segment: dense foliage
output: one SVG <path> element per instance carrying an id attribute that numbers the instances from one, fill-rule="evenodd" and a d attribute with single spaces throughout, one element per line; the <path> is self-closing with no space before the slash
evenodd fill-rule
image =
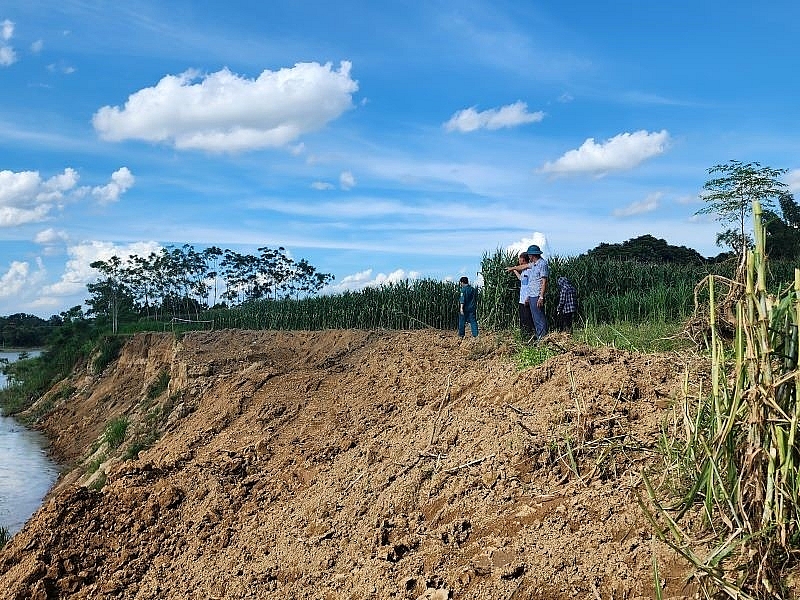
<path id="1" fill-rule="evenodd" d="M 87 286 L 91 297 L 85 302 L 89 307 L 88 313 L 109 324 L 114 333 L 121 322 L 139 319 L 157 320 L 176 315 L 199 317 L 200 312 L 216 306 L 229 307 L 264 299 L 286 299 L 313 295 L 333 279 L 332 275 L 320 272 L 304 259 L 296 261 L 289 257 L 283 247 L 276 249 L 264 247 L 258 249 L 259 255 L 247 255 L 214 247 L 198 252 L 188 243 L 179 248 L 162 248 L 160 253 L 153 252 L 146 256 L 131 255 L 124 259 L 114 256 L 106 261 L 96 261 L 89 265 L 100 273 L 98 279 Z"/>
<path id="2" fill-rule="evenodd" d="M 587 252 L 586 256 L 599 259 L 628 260 L 640 262 L 655 263 L 663 263 L 700 264 L 708 261 L 695 250 L 684 246 L 676 246 L 668 244 L 665 240 L 656 238 L 649 234 L 633 238 L 620 244 L 602 243 Z"/>
<path id="3" fill-rule="evenodd" d="M 36 316 L 22 313 L 18 313 L 4 317 L 0 317 L 0 334 L 3 348 L 26 348 L 41 347 L 45 345 L 50 334 L 61 322 L 57 316 L 46 321 Z"/>
<path id="4" fill-rule="evenodd" d="M 85 318 L 79 306 L 60 314 L 61 324 L 54 328 L 49 338 L 46 350 L 39 356 L 2 365 L 2 371 L 8 379 L 6 389 L 0 389 L 0 406 L 5 414 L 14 414 L 26 409 L 55 383 L 65 377 L 77 366 L 85 362 L 91 354 L 95 352 L 100 333 L 95 323 Z"/>

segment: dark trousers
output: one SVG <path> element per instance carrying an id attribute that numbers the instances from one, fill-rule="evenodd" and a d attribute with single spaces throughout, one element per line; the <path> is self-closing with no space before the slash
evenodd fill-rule
<path id="1" fill-rule="evenodd" d="M 572 332 L 573 328 L 573 321 L 575 313 L 571 312 L 569 313 L 559 313 L 556 317 L 556 326 L 559 331 L 565 331 Z"/>
<path id="2" fill-rule="evenodd" d="M 463 338 L 465 335 L 465 329 L 466 323 L 470 323 L 471 329 L 472 337 L 478 337 L 478 326 L 475 311 L 466 312 L 459 315 L 458 330 L 458 335 Z"/>
<path id="3" fill-rule="evenodd" d="M 527 304 L 518 303 L 519 322 L 522 338 L 526 340 L 532 337 L 534 333 L 534 325 L 531 313 Z"/>

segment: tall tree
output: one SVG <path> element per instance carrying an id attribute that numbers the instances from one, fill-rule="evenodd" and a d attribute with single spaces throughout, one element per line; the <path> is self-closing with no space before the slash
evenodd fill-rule
<path id="1" fill-rule="evenodd" d="M 758 200 L 764 209 L 771 209 L 774 205 L 774 200 L 780 197 L 787 185 L 778 179 L 787 169 L 775 169 L 764 166 L 757 162 L 744 163 L 737 160 L 731 160 L 727 163 L 716 165 L 708 169 L 708 174 L 713 177 L 704 184 L 702 198 L 707 204 L 695 214 L 715 214 L 718 221 L 735 226 L 717 234 L 717 245 L 721 246 L 730 245 L 736 253 L 742 266 L 750 240 L 746 228 L 752 209 L 753 200 Z"/>

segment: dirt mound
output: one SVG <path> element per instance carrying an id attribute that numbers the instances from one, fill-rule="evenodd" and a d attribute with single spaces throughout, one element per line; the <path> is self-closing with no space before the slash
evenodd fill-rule
<path id="1" fill-rule="evenodd" d="M 657 556 L 668 598 L 682 598 L 684 565 L 652 537 L 635 499 L 641 468 L 652 460 L 665 408 L 678 389 L 685 369 L 673 356 L 637 355 L 606 349 L 574 348 L 534 368 L 518 371 L 501 343 L 489 335 L 472 342 L 444 332 L 272 332 L 226 331 L 189 334 L 177 341 L 170 335 L 140 334 L 127 343 L 120 358 L 100 375 L 83 374 L 56 387 L 45 401 L 57 404 L 43 424 L 57 454 L 75 464 L 36 514 L 0 555 L 0 598 L 317 598 L 321 599 L 402 598 L 539 598 L 543 599 L 650 598 L 653 594 L 652 555 Z M 129 420 L 125 442 L 115 450 L 102 440 L 107 423 L 123 415 Z M 122 460 L 144 439 L 151 445 L 132 460 Z M 99 492 L 91 486 L 107 477 Z"/>

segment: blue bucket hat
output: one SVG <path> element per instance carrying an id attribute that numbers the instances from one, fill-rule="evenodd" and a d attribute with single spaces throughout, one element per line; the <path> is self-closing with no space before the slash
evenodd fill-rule
<path id="1" fill-rule="evenodd" d="M 527 250 L 528 255 L 542 255 L 542 251 L 538 245 L 530 245 Z"/>

